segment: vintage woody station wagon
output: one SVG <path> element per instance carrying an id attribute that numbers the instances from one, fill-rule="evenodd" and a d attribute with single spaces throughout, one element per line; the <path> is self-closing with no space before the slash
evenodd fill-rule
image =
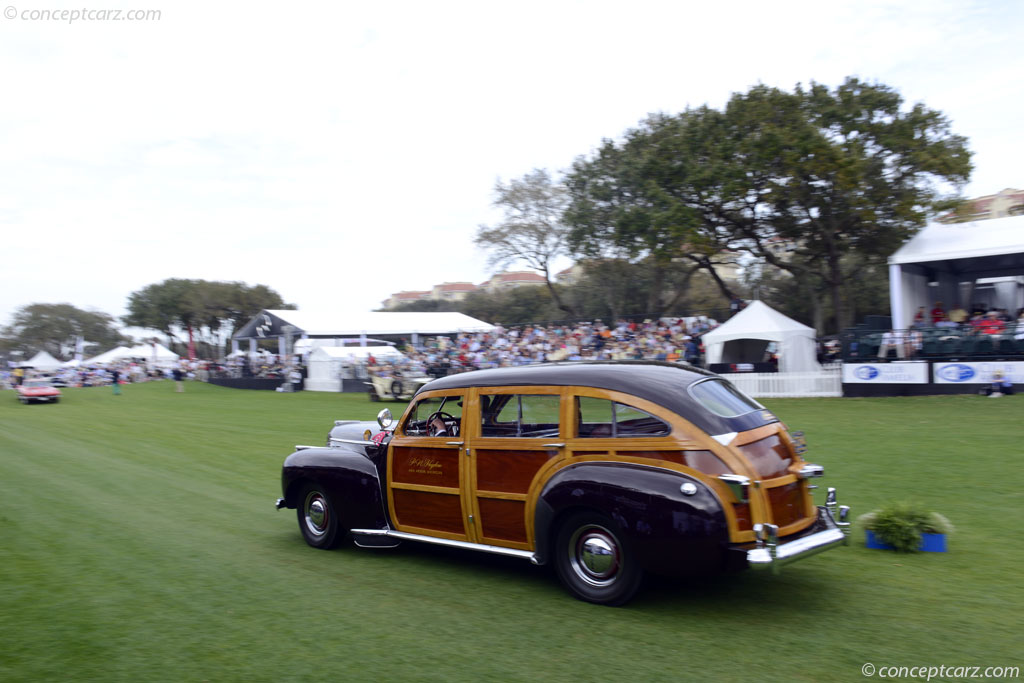
<path id="1" fill-rule="evenodd" d="M 829 489 L 825 507 L 813 505 L 811 480 L 823 474 L 822 468 L 802 460 L 803 443 L 770 412 L 719 377 L 684 365 L 648 362 L 615 363 L 562 363 L 470 372 L 434 380 L 421 388 L 399 421 L 393 424 L 389 411 L 382 411 L 377 423 L 337 421 L 325 447 L 300 446 L 284 463 L 279 507 L 295 508 L 303 536 L 311 546 L 329 549 L 349 534 L 359 546 L 392 547 L 404 540 L 429 542 L 525 558 L 537 564 L 551 563 L 570 592 L 583 600 L 612 605 L 625 603 L 636 592 L 645 571 L 672 575 L 749 567 L 778 567 L 845 542 L 848 508 L 836 505 L 835 489 Z"/>

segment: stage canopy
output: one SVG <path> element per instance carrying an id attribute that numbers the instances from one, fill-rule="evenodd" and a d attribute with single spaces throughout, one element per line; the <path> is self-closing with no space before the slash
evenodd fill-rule
<path id="1" fill-rule="evenodd" d="M 779 372 L 804 372 L 821 370 L 816 358 L 816 335 L 815 330 L 788 317 L 760 301 L 754 300 L 725 323 L 703 335 L 707 364 L 722 363 L 757 363 L 764 362 L 768 344 L 774 341 L 778 346 Z"/>
<path id="2" fill-rule="evenodd" d="M 1024 304 L 1024 215 L 986 220 L 952 224 L 932 223 L 906 243 L 889 258 L 890 298 L 893 326 L 899 330 L 909 327 L 918 308 L 924 305 L 929 312 L 937 301 L 941 301 L 946 311 L 958 305 L 968 310 L 975 304 L 1008 309 L 1012 315 Z"/>

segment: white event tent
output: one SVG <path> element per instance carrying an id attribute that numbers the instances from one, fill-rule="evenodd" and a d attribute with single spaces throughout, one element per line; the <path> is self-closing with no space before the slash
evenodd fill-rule
<path id="1" fill-rule="evenodd" d="M 918 307 L 923 306 L 928 310 L 939 300 L 947 312 L 957 304 L 969 310 L 975 304 L 1006 308 L 1012 313 L 1024 305 L 1024 215 L 952 224 L 931 223 L 888 258 L 892 323 L 896 329 L 909 328 Z"/>
<path id="2" fill-rule="evenodd" d="M 308 374 L 305 384 L 306 390 L 321 391 L 341 391 L 341 380 L 345 375 L 343 369 L 347 366 L 365 361 L 371 354 L 377 362 L 391 362 L 405 358 L 403 354 L 392 346 L 369 346 L 365 347 L 353 346 L 326 346 L 315 348 L 310 354 L 307 362 Z"/>
<path id="3" fill-rule="evenodd" d="M 82 362 L 88 365 L 100 365 L 114 363 L 127 359 L 140 359 L 146 362 L 161 364 L 174 363 L 179 359 L 179 355 L 171 351 L 162 345 L 139 344 L 130 348 L 129 347 L 119 346 Z"/>
<path id="4" fill-rule="evenodd" d="M 754 363 L 763 361 L 768 343 L 775 342 L 778 346 L 779 372 L 813 372 L 821 369 L 816 359 L 816 333 L 814 329 L 798 322 L 773 309 L 761 301 L 755 300 L 725 323 L 703 335 L 707 363 Z"/>
<path id="5" fill-rule="evenodd" d="M 40 351 L 28 361 L 21 363 L 21 367 L 25 367 L 43 371 L 50 371 L 58 369 L 64 364 L 45 351 Z"/>

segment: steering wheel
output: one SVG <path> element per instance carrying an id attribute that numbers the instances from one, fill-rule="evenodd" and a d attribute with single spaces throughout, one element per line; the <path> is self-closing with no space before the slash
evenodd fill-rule
<path id="1" fill-rule="evenodd" d="M 457 436 L 458 428 L 458 421 L 455 417 L 448 413 L 440 411 L 436 411 L 427 417 L 426 422 L 427 430 L 429 436 Z M 434 423 L 439 420 L 443 423 L 445 433 L 441 434 L 442 429 Z"/>

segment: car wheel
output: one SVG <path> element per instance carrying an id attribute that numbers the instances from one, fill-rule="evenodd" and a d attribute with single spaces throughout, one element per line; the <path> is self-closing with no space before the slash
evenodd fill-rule
<path id="1" fill-rule="evenodd" d="M 622 605 L 631 599 L 639 588 L 644 575 L 632 550 L 629 540 L 614 521 L 606 515 L 595 512 L 580 512 L 570 516 L 560 525 L 555 542 L 554 565 L 561 581 L 574 596 L 582 600 L 598 604 L 613 606 Z"/>
<path id="2" fill-rule="evenodd" d="M 339 530 L 340 526 L 336 507 L 327 493 L 322 486 L 313 484 L 305 486 L 300 495 L 297 515 L 299 526 L 304 538 L 309 545 L 315 548 L 328 549 L 335 547 L 340 539 Z"/>
<path id="3" fill-rule="evenodd" d="M 402 383 L 397 380 L 392 382 L 390 389 L 391 389 L 392 397 L 399 400 L 402 393 Z"/>
<path id="4" fill-rule="evenodd" d="M 371 387 L 368 392 L 369 394 L 369 400 L 372 402 L 379 402 L 380 398 L 375 389 Z"/>

